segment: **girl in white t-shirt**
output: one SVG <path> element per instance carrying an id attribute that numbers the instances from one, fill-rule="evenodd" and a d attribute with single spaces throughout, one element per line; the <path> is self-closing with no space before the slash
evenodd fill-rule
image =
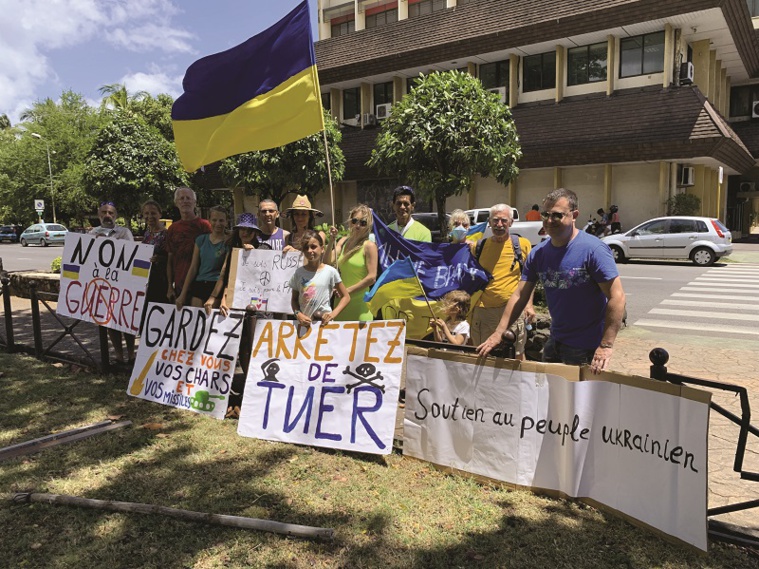
<path id="1" fill-rule="evenodd" d="M 466 319 L 470 306 L 471 299 L 469 294 L 463 291 L 458 290 L 447 293 L 442 299 L 443 307 L 447 317 L 445 321 L 441 319 L 434 319 L 431 321 L 435 337 L 435 341 L 460 345 L 466 344 L 469 338 L 470 332 L 470 326 Z"/>
<path id="2" fill-rule="evenodd" d="M 324 325 L 333 319 L 350 303 L 350 296 L 337 270 L 333 267 L 323 263 L 324 246 L 323 239 L 318 232 L 311 230 L 306 230 L 303 235 L 300 242 L 302 252 L 304 256 L 304 265 L 298 268 L 293 275 L 290 282 L 292 293 L 291 304 L 296 318 L 300 324 L 309 325 L 314 321 L 320 320 Z M 331 308 L 330 302 L 334 289 L 339 294 L 340 300 L 335 308 Z"/>

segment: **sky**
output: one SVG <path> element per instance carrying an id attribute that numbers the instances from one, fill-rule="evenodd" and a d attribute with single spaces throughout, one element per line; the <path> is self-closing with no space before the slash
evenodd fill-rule
<path id="1" fill-rule="evenodd" d="M 20 114 L 35 102 L 47 99 L 59 100 L 62 92 L 69 90 L 81 94 L 93 106 L 100 105 L 100 86 L 117 83 L 125 84 L 129 93 L 146 91 L 153 95 L 166 92 L 176 98 L 182 93 L 182 79 L 187 68 L 197 59 L 233 47 L 278 21 L 299 4 L 302 0 L 0 0 L 0 115 L 7 114 L 13 124 L 17 124 Z M 313 36 L 316 40 L 316 0 L 309 0 Z"/>

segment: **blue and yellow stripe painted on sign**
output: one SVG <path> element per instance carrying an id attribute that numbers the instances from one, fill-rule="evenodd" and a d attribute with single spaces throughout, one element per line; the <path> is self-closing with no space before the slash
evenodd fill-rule
<path id="1" fill-rule="evenodd" d="M 71 264 L 62 264 L 62 276 L 69 279 L 73 280 L 77 280 L 79 278 L 80 266 Z"/>
<path id="2" fill-rule="evenodd" d="M 188 68 L 183 82 L 184 92 L 174 103 L 172 113 L 176 147 L 183 166 L 189 172 L 235 154 L 278 147 L 318 132 L 324 129 L 321 99 L 308 10 L 308 2 L 304 1 L 284 18 L 271 27 L 234 48 L 198 60 Z"/>
<path id="3" fill-rule="evenodd" d="M 133 265 L 131 272 L 132 276 L 148 277 L 151 265 L 150 261 L 135 259 Z"/>

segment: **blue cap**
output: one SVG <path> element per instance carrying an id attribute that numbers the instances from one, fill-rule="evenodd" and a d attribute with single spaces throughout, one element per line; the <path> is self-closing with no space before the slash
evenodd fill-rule
<path id="1" fill-rule="evenodd" d="M 257 220 L 255 215 L 251 213 L 245 213 L 238 215 L 237 223 L 234 227 L 234 229 L 240 228 L 244 228 L 259 229 L 257 224 Z"/>

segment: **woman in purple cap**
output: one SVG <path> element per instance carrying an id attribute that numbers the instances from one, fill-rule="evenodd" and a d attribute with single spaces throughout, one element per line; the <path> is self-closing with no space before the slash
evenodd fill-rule
<path id="1" fill-rule="evenodd" d="M 237 222 L 230 237 L 226 240 L 227 252 L 226 257 L 217 282 L 212 293 L 205 302 L 204 306 L 208 314 L 214 307 L 219 307 L 222 314 L 226 316 L 229 310 L 226 300 L 226 289 L 228 284 L 229 270 L 231 262 L 231 258 L 235 248 L 248 250 L 269 247 L 259 242 L 257 234 L 259 230 L 255 215 L 247 212 L 239 215 Z"/>

